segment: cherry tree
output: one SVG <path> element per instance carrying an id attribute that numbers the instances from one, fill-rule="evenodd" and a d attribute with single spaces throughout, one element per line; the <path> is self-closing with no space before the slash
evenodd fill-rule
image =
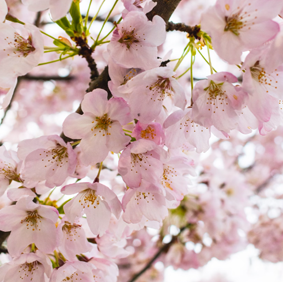
<path id="1" fill-rule="evenodd" d="M 129 281 L 163 281 L 166 267 L 186 270 L 203 267 L 213 258 L 223 260 L 253 244 L 259 251 L 259 258 L 273 263 L 283 261 L 282 182 L 283 149 L 282 126 L 283 87 L 282 26 L 283 0 L 212 0 L 208 1 L 176 0 L 86 0 L 80 1 L 0 0 L 0 104 L 2 115 L 0 126 L 0 249 L 1 253 L 0 282 L 17 281 Z M 216 275 L 213 281 L 225 281 Z"/>

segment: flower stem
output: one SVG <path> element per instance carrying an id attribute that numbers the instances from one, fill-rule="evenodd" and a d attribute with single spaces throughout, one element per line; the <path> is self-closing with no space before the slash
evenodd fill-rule
<path id="1" fill-rule="evenodd" d="M 93 18 L 92 19 L 89 25 L 88 30 L 89 31 L 91 27 L 91 26 L 97 17 L 103 5 L 106 0 L 103 0 L 97 12 Z"/>
<path id="2" fill-rule="evenodd" d="M 200 51 L 197 49 L 198 52 L 206 62 L 206 63 L 210 65 L 210 64 Z M 212 70 L 213 69 L 216 74 L 217 72 L 212 66 Z"/>
<path id="3" fill-rule="evenodd" d="M 85 19 L 85 29 L 87 26 L 88 20 L 90 8 L 93 0 L 90 0 L 90 1 L 87 12 Z"/>
<path id="4" fill-rule="evenodd" d="M 103 162 L 100 163 L 100 164 L 98 173 L 94 181 L 94 183 L 97 182 L 99 182 L 99 177 L 103 166 Z"/>
<path id="5" fill-rule="evenodd" d="M 38 66 L 49 64 L 61 61 L 67 59 L 71 57 L 73 57 L 77 54 L 73 54 L 66 57 L 62 58 L 60 58 L 56 60 L 51 61 L 38 64 Z"/>
<path id="6" fill-rule="evenodd" d="M 106 23 L 111 15 L 111 14 L 119 0 L 116 0 L 113 6 L 109 12 L 105 20 L 104 21 L 102 26 L 98 34 L 95 42 L 91 48 L 94 49 L 95 45 L 96 46 L 102 31 Z"/>

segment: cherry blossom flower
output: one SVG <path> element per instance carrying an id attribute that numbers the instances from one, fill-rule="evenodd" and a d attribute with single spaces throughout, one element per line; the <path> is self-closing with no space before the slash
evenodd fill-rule
<path id="1" fill-rule="evenodd" d="M 26 185 L 31 186 L 41 181 L 46 180 L 45 185 L 50 188 L 61 185 L 65 181 L 68 176 L 73 174 L 75 170 L 77 161 L 76 159 L 76 155 L 70 143 L 66 144 L 63 139 L 56 135 L 51 135 L 49 136 L 44 136 L 34 139 L 25 140 L 19 143 L 18 150 L 18 155 L 20 159 L 24 161 L 21 173 L 24 179 Z"/>
<path id="2" fill-rule="evenodd" d="M 193 167 L 194 165 L 194 161 L 187 158 L 183 155 L 174 153 L 176 154 L 171 156 L 164 162 L 163 167 L 163 174 L 161 180 L 161 184 L 166 192 L 166 198 L 170 201 L 181 201 L 184 197 L 189 191 L 189 187 L 190 181 L 187 176 L 190 174 L 195 175 Z"/>
<path id="3" fill-rule="evenodd" d="M 38 0 L 22 0 L 22 3 L 27 6 L 30 11 L 36 12 L 45 10 L 49 8 L 50 10 L 51 16 L 53 21 L 56 21 L 60 19 L 66 15 L 70 8 L 72 1 L 73 0 L 48 0 L 44 1 Z"/>
<path id="4" fill-rule="evenodd" d="M 110 56 L 108 64 L 109 71 L 109 75 L 111 79 L 108 83 L 108 86 L 110 90 L 114 97 L 124 97 L 126 100 L 126 95 L 123 91 L 124 87 L 125 88 L 128 81 L 143 71 L 144 70 L 142 70 L 138 68 L 125 68 L 116 63 L 115 62 Z"/>
<path id="5" fill-rule="evenodd" d="M 162 174 L 163 169 L 163 165 L 161 159 L 159 158 L 164 157 L 164 153 L 160 149 L 153 141 L 142 139 L 139 140 L 134 142 L 125 149 L 122 153 L 119 160 L 118 171 L 127 185 L 131 188 L 136 188 L 140 186 L 142 179 L 144 179 L 150 182 L 157 183 Z"/>
<path id="6" fill-rule="evenodd" d="M 162 127 L 159 123 L 156 123 L 144 124 L 138 121 L 132 133 L 132 137 L 136 138 L 137 140 L 141 139 L 145 139 L 150 140 L 156 143 L 157 145 L 164 144 L 165 136 Z"/>
<path id="7" fill-rule="evenodd" d="M 125 93 L 130 93 L 128 101 L 130 106 L 133 117 L 139 120 L 144 123 L 148 123 L 152 121 L 160 114 L 164 100 L 167 99 L 173 104 L 179 108 L 184 109 L 187 103 L 184 90 L 177 80 L 173 77 L 174 73 L 169 67 L 164 67 L 160 68 L 155 68 L 141 73 L 133 78 L 126 84 L 126 88 L 124 88 Z"/>
<path id="8" fill-rule="evenodd" d="M 223 73 L 219 73 L 208 76 L 207 80 L 198 82 L 194 87 L 193 96 L 193 111 L 192 116 L 194 121 L 206 127 L 215 126 L 219 130 L 228 133 L 230 130 L 235 129 L 238 119 L 237 110 L 241 109 L 247 94 L 243 91 L 238 90 L 230 83 L 234 83 L 238 81 L 236 77 L 230 73 L 224 72 Z"/>
<path id="9" fill-rule="evenodd" d="M 90 243 L 87 240 L 85 232 L 79 220 L 76 220 L 72 225 L 68 220 L 66 216 L 62 219 L 62 220 L 58 227 L 59 249 L 66 259 L 73 261 L 76 259 L 76 255 L 90 251 L 92 247 Z"/>
<path id="10" fill-rule="evenodd" d="M 30 281 L 45 281 L 45 275 L 50 278 L 51 272 L 52 267 L 49 258 L 42 253 L 38 251 L 35 253 L 25 253 L 16 258 L 12 261 L 8 263 L 3 265 L 0 269 L 0 281 L 7 282 L 21 281 L 25 282 Z"/>
<path id="11" fill-rule="evenodd" d="M 64 281 L 76 281 L 92 282 L 96 281 L 93 276 L 92 270 L 96 268 L 95 267 L 94 265 L 90 263 L 79 261 L 73 262 L 69 262 L 67 261 L 64 265 L 56 269 L 54 269 L 50 279 L 50 282 Z"/>
<path id="12" fill-rule="evenodd" d="M 5 1 L 6 0 L 0 0 L 0 22 L 3 22 L 5 19 L 6 15 L 8 11 L 7 5 Z"/>
<path id="13" fill-rule="evenodd" d="M 160 189 L 155 185 L 142 180 L 141 187 L 134 189 L 128 189 L 125 194 L 122 201 L 123 208 L 124 212 L 123 217 L 124 221 L 130 223 L 139 223 L 144 217 L 151 221 L 156 221 L 160 222 L 167 216 L 168 212 L 166 205 L 165 198 L 161 189 Z"/>
<path id="14" fill-rule="evenodd" d="M 107 233 L 102 236 L 100 236 L 96 238 L 96 242 L 100 252 L 104 255 L 108 257 L 118 259 L 122 258 L 127 257 L 131 254 L 131 251 L 124 249 L 125 248 L 127 244 L 127 240 L 124 238 L 116 238 L 114 235 L 107 232 Z"/>
<path id="15" fill-rule="evenodd" d="M 126 10 L 131 11 L 141 11 L 145 14 L 146 14 L 152 10 L 157 4 L 158 3 L 151 1 L 153 0 L 122 0 L 126 9 Z M 125 13 L 122 14 L 125 15 Z"/>
<path id="16" fill-rule="evenodd" d="M 6 190 L 7 188 L 13 180 L 18 182 L 22 182 L 21 178 L 20 177 L 18 163 L 19 161 L 16 155 L 16 152 L 12 151 L 7 151 L 5 147 L 1 145 L 0 150 L 0 196 L 2 196 Z"/>
<path id="17" fill-rule="evenodd" d="M 62 194 L 71 195 L 76 193 L 80 193 L 76 196 L 64 206 L 64 210 L 67 216 L 71 223 L 74 223 L 76 217 L 80 217 L 84 211 L 87 217 L 87 221 L 90 228 L 94 235 L 102 236 L 108 228 L 112 212 L 116 218 L 120 218 L 121 208 L 121 204 L 117 197 L 115 193 L 106 186 L 99 183 L 77 183 L 75 184 L 71 184 L 63 187 L 61 190 Z"/>
<path id="18" fill-rule="evenodd" d="M 165 22 L 160 16 L 154 16 L 152 22 L 148 20 L 143 12 L 135 11 L 131 11 L 126 16 L 122 23 L 118 24 L 115 30 L 108 46 L 108 50 L 112 59 L 117 63 L 124 67 L 129 68 L 133 67 L 135 68 L 148 69 L 158 67 L 159 63 L 157 59 L 157 46 L 161 45 L 164 42 L 166 34 L 165 29 Z"/>
<path id="19" fill-rule="evenodd" d="M 43 54 L 43 39 L 41 34 L 38 28 L 30 24 L 25 24 L 24 28 L 21 29 L 21 34 L 9 24 L 0 23 L 0 42 L 1 46 L 0 57 L 0 76 L 3 78 L 7 78 L 24 75 L 28 72 L 33 68 L 38 65 L 40 59 Z"/>
<path id="20" fill-rule="evenodd" d="M 203 14 L 201 22 L 202 29 L 211 35 L 213 47 L 219 56 L 231 64 L 235 64 L 240 63 L 242 52 L 248 49 L 252 49 L 258 47 L 275 37 L 279 30 L 279 25 L 275 22 L 271 20 L 278 15 L 282 7 L 282 2 L 275 0 L 268 1 L 256 0 L 243 0 L 239 1 L 235 0 L 218 0 L 215 6 L 211 7 Z"/>
<path id="21" fill-rule="evenodd" d="M 92 264 L 98 269 L 102 272 L 103 276 L 103 281 L 108 282 L 116 282 L 119 274 L 119 270 L 116 264 L 106 259 L 100 258 L 93 258 L 88 262 Z M 98 280 L 95 280 L 95 282 L 97 281 L 98 282 Z M 95 272 L 95 270 L 92 271 Z"/>
<path id="22" fill-rule="evenodd" d="M 198 153 L 207 151 L 209 148 L 210 128 L 202 126 L 195 122 L 192 117 L 192 108 L 188 108 L 184 111 L 180 110 L 176 111 L 169 116 L 164 122 L 163 126 L 165 129 L 165 144 L 170 148 L 176 148 L 180 147 L 185 144 L 188 143 L 194 147 Z"/>
<path id="23" fill-rule="evenodd" d="M 13 78 L 7 78 L 1 79 L 0 77 L 0 108 L 4 109 L 7 108 L 10 103 L 12 97 L 16 86 L 17 84 L 17 78 L 11 77 Z"/>
<path id="24" fill-rule="evenodd" d="M 81 148 L 81 159 L 83 164 L 87 165 L 92 164 L 94 165 L 98 162 L 102 162 L 106 157 L 109 151 L 112 151 L 116 153 L 120 152 L 129 142 L 131 138 L 124 134 L 121 126 L 127 123 L 131 120 L 129 107 L 123 98 L 113 98 L 108 101 L 107 98 L 107 92 L 101 89 L 97 89 L 92 92 L 85 95 L 82 104 L 83 116 L 75 113 L 68 116 L 64 122 L 63 126 L 63 130 L 66 136 L 76 139 L 81 138 L 80 146 Z"/>
<path id="25" fill-rule="evenodd" d="M 267 50 L 265 49 L 258 49 L 252 51 L 247 57 L 243 65 L 243 68 L 245 71 L 243 75 L 243 87 L 245 91 L 249 93 L 249 99 L 247 103 L 250 110 L 256 117 L 260 122 L 267 122 L 270 120 L 272 113 L 277 112 L 278 110 L 278 99 L 283 99 L 283 84 L 282 80 L 283 76 L 283 66 L 280 66 L 272 71 L 268 73 L 265 69 L 265 64 L 266 60 L 264 60 Z"/>
<path id="26" fill-rule="evenodd" d="M 33 197 L 29 196 L 24 196 L 14 205 L 5 207 L 0 210 L 0 223 L 2 231 L 12 231 L 8 239 L 8 247 L 9 253 L 13 256 L 17 256 L 30 245 L 34 243 L 39 250 L 45 253 L 49 253 L 53 251 L 57 244 L 57 239 L 55 223 L 56 223 L 58 216 L 58 211 L 52 207 L 33 203 Z"/>

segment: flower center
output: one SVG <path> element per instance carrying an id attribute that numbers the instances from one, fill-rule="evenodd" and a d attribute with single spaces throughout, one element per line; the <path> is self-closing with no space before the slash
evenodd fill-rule
<path id="1" fill-rule="evenodd" d="M 135 76 L 137 75 L 137 69 L 133 68 L 134 69 L 130 69 L 124 77 L 124 81 L 119 85 L 124 85 L 131 79 Z"/>
<path id="2" fill-rule="evenodd" d="M 21 279 L 25 280 L 30 277 L 28 276 L 31 275 L 31 280 L 33 279 L 33 275 L 34 273 L 38 268 L 41 264 L 41 263 L 37 261 L 33 261 L 35 262 L 21 264 L 19 270 L 19 274 Z"/>
<path id="3" fill-rule="evenodd" d="M 68 155 L 67 148 L 62 146 L 58 144 L 57 143 L 57 147 L 51 150 L 52 155 L 52 159 L 54 160 L 58 160 L 56 161 L 61 162 L 64 158 L 68 158 Z"/>
<path id="4" fill-rule="evenodd" d="M 224 30 L 225 31 L 230 31 L 237 36 L 239 35 L 239 31 L 244 25 L 244 23 L 243 22 L 239 20 L 239 13 L 237 14 L 235 14 L 230 17 L 225 17 L 225 20 L 226 24 Z"/>
<path id="5" fill-rule="evenodd" d="M 133 43 L 137 43 L 140 41 L 134 36 L 136 36 L 135 31 L 135 29 L 133 29 L 133 30 L 129 32 L 130 31 L 123 30 L 123 34 L 121 38 L 118 41 L 119 43 L 124 44 L 127 46 L 127 49 L 131 49 L 130 48 Z"/>
<path id="6" fill-rule="evenodd" d="M 41 222 L 42 217 L 39 215 L 37 210 L 33 210 L 35 211 L 27 211 L 27 217 L 25 219 L 21 220 L 21 223 L 26 223 L 27 229 L 32 228 L 33 231 L 38 228 L 38 221 Z M 39 230 L 40 232 L 40 229 Z"/>
<path id="7" fill-rule="evenodd" d="M 100 204 L 101 197 L 97 196 L 95 191 L 91 189 L 87 189 L 82 192 L 81 197 L 79 201 L 79 203 L 84 207 L 82 208 L 90 207 L 90 205 L 95 208 L 97 207 L 95 206 Z"/>
<path id="8" fill-rule="evenodd" d="M 16 51 L 20 52 L 25 57 L 26 57 L 32 52 L 36 50 L 32 44 L 32 40 L 30 35 L 28 38 L 28 39 L 23 38 L 22 36 L 17 33 L 14 33 L 14 41 L 13 45 L 15 46 Z"/>
<path id="9" fill-rule="evenodd" d="M 8 179 L 11 181 L 13 180 L 19 182 L 21 182 L 20 176 L 21 175 L 17 173 L 16 168 L 12 167 L 8 162 L 8 164 L 6 163 L 2 163 L 4 162 L 0 161 L 4 166 L 1 168 L 0 169 L 0 174 L 2 174 Z"/>
<path id="10" fill-rule="evenodd" d="M 208 91 L 208 93 L 211 99 L 216 99 L 219 95 L 220 97 L 223 96 L 225 94 L 223 90 L 222 91 L 222 86 L 224 82 L 218 84 L 211 80 L 209 86 L 203 90 Z"/>
<path id="11" fill-rule="evenodd" d="M 97 123 L 95 127 L 95 129 L 101 129 L 107 131 L 109 126 L 110 128 L 111 126 L 109 125 L 113 123 L 110 118 L 109 119 L 107 114 L 105 114 L 101 117 L 96 117 L 95 119 Z"/>
<path id="12" fill-rule="evenodd" d="M 276 72 L 277 70 L 276 68 L 275 72 L 273 72 L 270 74 L 266 73 L 266 72 L 264 68 L 260 66 L 260 62 L 258 61 L 253 65 L 255 66 L 250 67 L 251 75 L 253 79 L 257 81 L 266 89 L 266 93 L 268 93 L 269 92 L 266 87 L 270 87 L 275 88 L 272 90 L 277 90 L 278 86 L 277 88 L 278 81 L 276 80 L 279 74 Z"/>
<path id="13" fill-rule="evenodd" d="M 157 136 L 156 135 L 155 131 L 153 127 L 149 125 L 146 129 L 141 131 L 141 138 L 148 139 L 153 139 Z"/>

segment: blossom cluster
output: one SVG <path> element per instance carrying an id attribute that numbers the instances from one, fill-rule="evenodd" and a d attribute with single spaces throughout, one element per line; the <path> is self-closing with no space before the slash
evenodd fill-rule
<path id="1" fill-rule="evenodd" d="M 0 146 L 0 196 L 5 196 L 13 203 L 0 209 L 0 231 L 11 232 L 6 242 L 10 260 L 0 268 L 0 281 L 113 281 L 130 279 L 117 265 L 120 260 L 126 264 L 136 264 L 135 272 L 139 271 L 139 262 L 148 260 L 158 246 L 145 230 L 151 228 L 159 230 L 159 244 L 167 236 L 172 236 L 170 229 L 173 225 L 177 231 L 168 245 L 168 251 L 159 258 L 165 265 L 185 269 L 202 267 L 212 258 L 225 259 L 246 246 L 247 242 L 239 232 L 247 233 L 250 227 L 243 210 L 250 205 L 248 199 L 254 187 L 238 170 L 230 167 L 233 161 L 221 153 L 226 166 L 225 174 L 214 165 L 215 156 L 201 163 L 200 154 L 209 151 L 211 135 L 226 140 L 239 133 L 246 137 L 257 129 L 262 136 L 282 126 L 283 80 L 282 34 L 281 25 L 273 19 L 283 10 L 283 1 L 219 0 L 201 15 L 201 27 L 196 35 L 187 35 L 187 46 L 175 65 L 170 53 L 160 55 L 166 41 L 166 21 L 157 14 L 150 21 L 146 15 L 156 6 L 156 2 L 124 0 L 121 20 L 114 23 L 113 32 L 99 41 L 100 32 L 90 53 L 100 44 L 105 46 L 102 60 L 106 61 L 110 78 L 105 88 L 96 87 L 86 94 L 71 94 L 81 86 L 67 92 L 82 100 L 78 112 L 67 115 L 62 124 L 62 134 L 49 134 L 19 141 L 16 151 Z M 46 48 L 43 30 L 29 23 L 24 24 L 10 13 L 9 1 L 0 0 L 0 90 L 2 110 L 8 108 L 19 80 L 41 64 L 45 52 L 61 52 L 59 60 L 79 55 L 92 61 L 81 51 L 88 47 L 87 38 L 89 32 L 78 13 L 79 1 L 59 1 L 21 0 L 31 12 L 50 11 L 51 19 L 67 32 L 70 40 L 64 37 L 54 38 L 54 48 Z M 238 66 L 242 75 L 242 84 L 233 73 L 227 71 L 215 72 L 209 56 L 211 74 L 205 79 L 193 84 L 193 67 L 195 56 L 205 45 L 216 52 L 221 59 Z M 263 249 L 266 242 L 257 240 L 257 228 L 262 232 L 270 232 L 269 228 L 279 225 L 277 219 L 266 230 L 263 218 L 248 234 L 249 241 Z M 178 69 L 184 58 L 190 51 L 191 67 L 182 73 Z M 281 253 L 277 257 L 264 251 L 262 257 L 275 261 L 283 260 Z M 183 79 L 189 70 L 191 74 L 191 91 Z M 151 275 L 161 282 L 162 274 L 153 269 Z M 276 166 L 268 166 L 268 175 L 280 166 L 280 157 Z M 66 15 L 69 11 L 72 18 L 71 25 Z M 281 228 L 277 237 L 282 243 Z M 242 62 L 244 51 L 250 51 Z M 82 40 L 86 45 L 80 46 Z"/>

